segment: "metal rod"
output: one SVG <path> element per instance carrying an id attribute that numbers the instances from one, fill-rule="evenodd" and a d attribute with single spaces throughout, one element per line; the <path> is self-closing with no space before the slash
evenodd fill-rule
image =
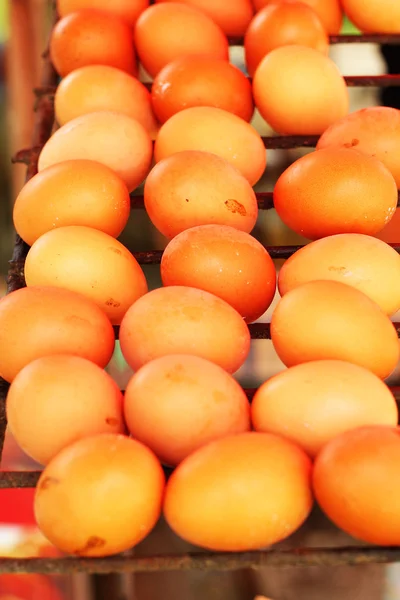
<path id="1" fill-rule="evenodd" d="M 400 34 L 360 34 L 362 35 L 353 34 L 351 35 L 330 35 L 329 38 L 330 44 L 339 44 L 344 43 L 349 44 L 353 43 L 358 44 L 364 43 L 387 44 L 400 44 Z M 244 42 L 244 38 L 241 36 L 232 36 L 228 38 L 231 45 L 238 45 L 243 46 Z"/>

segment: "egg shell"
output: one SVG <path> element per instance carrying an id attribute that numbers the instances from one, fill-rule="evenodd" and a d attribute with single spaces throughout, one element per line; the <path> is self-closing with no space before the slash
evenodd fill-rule
<path id="1" fill-rule="evenodd" d="M 45 468 L 37 485 L 34 502 L 35 517 L 40 530 L 54 545 L 64 552 L 80 556 L 107 556 L 130 549 L 143 539 L 152 529 L 159 518 L 164 488 L 164 474 L 158 461 L 150 450 L 138 442 L 122 435 L 102 434 L 80 440 L 61 451 Z"/>
<path id="2" fill-rule="evenodd" d="M 320 135 L 324 130 L 349 112 L 349 96 L 345 81 L 335 63 L 328 57 L 313 48 L 297 45 L 288 45 L 274 49 L 263 58 L 256 69 L 253 80 L 253 92 L 255 103 L 261 115 L 277 133 L 293 135 Z"/>
<path id="3" fill-rule="evenodd" d="M 237 116 L 224 110 L 213 107 L 192 107 L 175 114 L 161 127 L 156 140 L 154 153 L 156 162 L 181 151 L 194 150 L 214 153 L 229 162 L 238 169 L 252 186 L 263 176 L 266 165 L 266 151 L 261 137 L 253 127 Z"/>
<path id="4" fill-rule="evenodd" d="M 327 32 L 332 35 L 336 35 L 340 33 L 342 27 L 343 11 L 340 0 L 301 0 L 307 5 L 313 9 L 318 16 Z M 272 3 L 276 3 L 276 0 L 252 0 L 256 11 L 258 11 Z M 288 0 L 279 0 L 282 2 L 288 2 Z"/>
<path id="5" fill-rule="evenodd" d="M 398 196 L 396 184 L 393 177 L 386 167 L 376 158 L 367 156 L 354 150 L 337 148 L 330 148 L 308 154 L 297 160 L 285 170 L 276 183 L 273 194 L 274 206 L 279 216 L 288 227 L 307 238 L 314 239 L 341 233 L 357 233 L 371 235 L 378 233 L 392 218 L 396 209 Z"/>
<path id="6" fill-rule="evenodd" d="M 121 324 L 119 338 L 122 352 L 129 365 L 135 370 L 153 359 L 170 354 L 189 354 L 208 359 L 233 374 L 245 361 L 250 349 L 250 336 L 248 328 L 239 314 L 223 300 L 207 292 L 189 287 L 172 286 L 153 290 L 134 303 L 127 312 Z"/>
<path id="7" fill-rule="evenodd" d="M 70 226 L 50 231 L 39 238 L 29 250 L 25 264 L 25 277 L 27 285 L 50 285 L 67 289 L 80 293 L 97 304 L 106 314 L 113 325 L 119 325 L 128 308 L 141 296 L 147 292 L 147 283 L 143 272 L 133 255 L 118 241 L 104 233 L 88 227 Z"/>
<path id="8" fill-rule="evenodd" d="M 384 312 L 390 316 L 397 312 L 400 308 L 400 256 L 392 247 L 380 240 L 373 237 L 360 234 L 340 234 L 333 236 L 329 236 L 308 244 L 293 254 L 281 267 L 278 280 L 279 291 L 282 296 L 291 290 L 309 281 L 322 280 L 332 280 L 341 282 L 356 288 L 377 303 Z"/>
<path id="9" fill-rule="evenodd" d="M 161 264 L 161 275 L 164 286 L 179 285 L 194 287 L 210 292 L 223 299 L 240 313 L 247 322 L 251 322 L 262 316 L 270 305 L 275 295 L 276 283 L 275 266 L 266 249 L 254 238 L 248 234 L 227 226 L 215 225 L 204 225 L 186 230 L 175 237 L 168 245 L 163 254 Z"/>
<path id="10" fill-rule="evenodd" d="M 182 151 L 163 159 L 155 165 L 147 177 L 144 188 L 144 201 L 147 212 L 152 222 L 159 231 L 169 239 L 189 228 L 200 225 L 213 224 L 227 225 L 249 233 L 255 226 L 258 214 L 257 200 L 254 191 L 246 178 L 226 160 L 212 153 L 196 151 Z"/>
<path id="11" fill-rule="evenodd" d="M 112 15 L 96 10 L 81 10 L 69 14 L 58 21 L 52 29 L 49 48 L 51 60 L 58 74 L 63 77 L 78 68 L 88 65 L 96 64 L 113 66 L 133 75 L 137 75 L 137 68 L 131 30 L 127 23 Z"/>
<path id="12" fill-rule="evenodd" d="M 65 289 L 54 287 L 27 287 L 13 292 L 0 300 L 0 346 L 3 350 L 0 354 L 0 376 L 10 383 L 22 368 L 37 358 L 55 354 L 70 354 L 83 357 L 102 367 L 107 365 L 113 353 L 115 340 L 112 326 L 105 313 L 92 302 L 80 294 Z"/>
<path id="13" fill-rule="evenodd" d="M 287 537 L 300 526 L 309 514 L 313 502 L 310 486 L 311 462 L 302 450 L 287 440 L 271 434 L 249 432 L 224 438 L 211 443 L 193 453 L 176 468 L 167 484 L 164 506 L 164 516 L 175 533 L 190 543 L 215 551 L 245 551 L 258 549 L 278 542 Z"/>
<path id="14" fill-rule="evenodd" d="M 398 421 L 398 412 L 396 402 L 389 388 L 374 374 L 358 365 L 336 360 L 318 360 L 294 366 L 274 376 L 261 385 L 254 396 L 251 406 L 252 423 L 255 430 L 280 435 L 296 443 L 313 458 L 332 439 L 346 431 L 368 425 L 381 425 L 396 426 Z"/>
<path id="15" fill-rule="evenodd" d="M 130 380 L 124 396 L 124 414 L 131 435 L 151 449 L 164 464 L 175 466 L 195 450 L 211 441 L 230 435 L 244 432 L 250 430 L 250 411 L 248 399 L 240 386 L 235 379 L 220 367 L 200 357 L 185 355 L 171 355 L 158 358 L 144 365 Z"/>
<path id="16" fill-rule="evenodd" d="M 360 31 L 367 33 L 396 34 L 400 34 L 400 4 L 395 0 L 342 0 L 343 9 L 348 17 Z"/>
<path id="17" fill-rule="evenodd" d="M 6 405 L 8 425 L 19 447 L 36 461 L 45 465 L 61 450 L 79 439 L 102 433 L 125 433 L 125 426 L 123 416 L 122 394 L 117 385 L 105 371 L 93 363 L 78 356 L 64 355 L 53 355 L 36 359 L 21 370 L 13 381 L 8 392 Z"/>
<path id="18" fill-rule="evenodd" d="M 245 75 L 235 66 L 222 59 L 205 56 L 182 56 L 167 65 L 158 73 L 153 82 L 151 95 L 153 108 L 159 120 L 163 123 L 179 111 L 196 106 L 209 106 L 219 108 L 237 115 L 246 121 L 250 121 L 253 115 L 254 107 L 251 84 Z"/>
<path id="19" fill-rule="evenodd" d="M 95 9 L 100 10 L 110 15 L 114 15 L 126 21 L 131 27 L 135 24 L 137 19 L 140 15 L 149 5 L 149 0 L 114 0 L 111 2 L 108 0 L 57 0 L 57 8 L 58 14 L 62 17 L 73 12 L 85 9 Z"/>
<path id="20" fill-rule="evenodd" d="M 134 36 L 135 46 L 141 62 L 148 73 L 153 77 L 165 66 L 180 56 L 195 54 L 207 55 L 222 59 L 229 60 L 229 50 L 228 41 L 222 30 L 204 13 L 191 6 L 174 2 L 151 6 L 142 13 L 136 23 Z"/>
<path id="21" fill-rule="evenodd" d="M 17 232 L 28 245 L 32 245 L 41 235 L 55 228 L 72 225 L 80 225 L 95 228 L 116 238 L 122 232 L 130 216 L 130 199 L 126 184 L 111 169 L 95 161 L 83 160 L 72 160 L 55 164 L 37 174 L 24 185 L 15 202 L 13 212 L 13 221 Z"/>
<path id="22" fill-rule="evenodd" d="M 379 426 L 358 428 L 340 435 L 327 444 L 317 458 L 314 469 L 313 482 L 314 491 L 320 507 L 335 524 L 354 538 L 376 545 L 389 546 L 398 546 L 400 542 L 400 509 L 398 501 L 399 495 L 400 465 L 400 445 L 399 428 Z"/>
<path id="23" fill-rule="evenodd" d="M 38 167 L 39 172 L 48 167 L 63 161 L 75 159 L 87 159 L 97 161 L 111 168 L 125 183 L 130 191 L 139 186 L 149 172 L 152 158 L 152 143 L 149 135 L 139 122 L 126 115 L 110 111 L 98 111 L 78 117 L 67 123 L 56 131 L 44 146 L 39 156 Z"/>
<path id="24" fill-rule="evenodd" d="M 287 367 L 316 360 L 331 359 L 342 360 L 363 366 L 383 379 L 391 374 L 399 361 L 399 345 L 396 330 L 390 320 L 373 301 L 357 289 L 336 281 L 310 281 L 288 292 L 277 304 L 271 319 L 271 338 L 275 349 L 280 359 Z"/>

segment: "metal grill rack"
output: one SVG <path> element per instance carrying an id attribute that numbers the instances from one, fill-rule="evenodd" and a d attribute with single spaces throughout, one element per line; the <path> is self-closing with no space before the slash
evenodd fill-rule
<path id="1" fill-rule="evenodd" d="M 67 574 L 80 572 L 90 574 L 128 573 L 197 570 L 216 571 L 232 571 L 246 568 L 281 567 L 334 566 L 376 564 L 400 562 L 400 547 L 378 547 L 352 546 L 327 548 L 299 548 L 287 550 L 270 550 L 240 553 L 224 553 L 198 552 L 181 554 L 143 557 L 135 557 L 132 552 L 105 558 L 0 558 L 0 573 L 22 573 Z M 36 174 L 38 157 L 41 149 L 51 135 L 54 123 L 54 92 L 57 82 L 57 76 L 50 62 L 49 54 L 45 52 L 42 85 L 36 90 L 35 125 L 31 149 L 19 151 L 13 161 L 27 164 L 27 181 Z M 7 280 L 8 293 L 25 286 L 24 265 L 29 246 L 17 235 Z M 9 471 L 0 473 L 0 488 L 35 488 L 41 471 Z M 263 138 L 266 149 L 286 149 L 315 146 L 319 136 L 272 136 Z M 381 87 L 400 86 L 400 74 L 373 76 L 348 76 L 344 78 L 348 87 Z M 400 35 L 346 35 L 330 36 L 330 44 L 351 44 L 367 43 L 386 44 L 400 44 Z M 9 384 L 0 378 L 0 461 L 7 427 L 5 404 Z M 302 246 L 268 246 L 267 250 L 272 258 L 286 259 Z M 140 264 L 159 264 L 163 252 L 158 250 L 133 253 Z M 268 323 L 256 323 L 249 326 L 252 339 L 270 339 L 270 328 Z M 273 208 L 272 192 L 256 193 L 259 209 L 266 210 Z M 131 206 L 132 210 L 143 208 L 143 196 L 131 195 Z M 400 405 L 400 386 L 391 388 Z M 231 45 L 243 45 L 243 39 L 235 38 L 230 40 Z M 246 389 L 249 400 L 254 395 L 255 389 Z M 391 246 L 400 253 L 400 242 Z M 400 337 L 400 322 L 394 324 Z"/>

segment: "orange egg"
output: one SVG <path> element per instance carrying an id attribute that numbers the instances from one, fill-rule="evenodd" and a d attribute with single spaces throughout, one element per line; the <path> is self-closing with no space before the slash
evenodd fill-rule
<path id="1" fill-rule="evenodd" d="M 121 243 L 105 233 L 87 227 L 71 226 L 52 230 L 40 237 L 29 250 L 25 264 L 25 277 L 27 285 L 52 286 L 60 287 L 80 293 L 96 303 L 106 313 L 113 325 L 119 325 L 128 308 L 141 296 L 147 292 L 147 283 L 143 272 L 133 255 Z"/>
<path id="2" fill-rule="evenodd" d="M 400 4 L 395 0 L 341 0 L 345 13 L 354 25 L 363 32 L 368 33 L 377 33 L 400 34 Z"/>
<path id="3" fill-rule="evenodd" d="M 0 346 L 3 350 L 0 354 L 0 376 L 10 383 L 22 368 L 37 358 L 54 354 L 70 354 L 87 358 L 103 368 L 107 365 L 114 351 L 114 333 L 110 322 L 104 313 L 92 302 L 80 294 L 65 289 L 50 287 L 31 287 L 20 289 L 0 299 Z"/>
<path id="4" fill-rule="evenodd" d="M 400 165 L 398 159 L 400 151 L 400 111 L 392 107 L 375 106 L 359 110 L 352 113 L 330 126 L 319 139 L 316 150 L 333 147 L 344 148 L 352 148 L 358 151 L 377 158 L 389 169 L 396 181 L 398 189 L 400 186 Z"/>
<path id="5" fill-rule="evenodd" d="M 219 108 L 233 113 L 247 121 L 251 120 L 254 110 L 251 84 L 245 75 L 236 67 L 225 60 L 204 56 L 182 56 L 164 67 L 157 75 L 152 86 L 152 102 L 155 113 L 159 120 L 163 123 L 176 113 L 187 108 L 198 106 L 209 106 Z"/>
<path id="6" fill-rule="evenodd" d="M 154 139 L 159 128 L 158 124 L 152 110 L 150 92 L 137 79 L 122 71 L 113 67 L 102 65 L 90 65 L 73 71 L 62 80 L 57 88 L 55 96 L 55 110 L 57 122 L 62 125 L 75 118 L 88 113 L 100 111 L 112 111 L 124 114 L 138 121 L 146 130 L 150 136 Z"/>
<path id="7" fill-rule="evenodd" d="M 343 13 L 340 0 L 301 0 L 314 10 L 327 32 L 332 35 L 336 35 L 339 34 L 342 26 Z M 272 3 L 276 3 L 276 0 L 252 0 L 255 8 L 258 11 Z M 282 2 L 286 2 L 289 0 L 279 0 Z"/>
<path id="8" fill-rule="evenodd" d="M 92 362 L 77 356 L 65 355 L 53 355 L 36 359 L 21 370 L 12 383 L 7 396 L 7 418 L 10 429 L 19 446 L 30 456 L 39 463 L 46 464 L 62 449 L 79 439 L 102 433 L 124 433 L 125 429 L 123 417 L 122 395 L 117 385 L 106 372 Z"/>
<path id="9" fill-rule="evenodd" d="M 38 166 L 39 171 L 59 162 L 75 159 L 87 159 L 97 161 L 111 168 L 126 184 L 130 192 L 141 184 L 150 169 L 152 157 L 152 144 L 149 135 L 139 122 L 126 115 L 108 111 L 99 111 L 78 117 L 67 123 L 55 132 L 44 146 L 39 157 Z"/>
<path id="10" fill-rule="evenodd" d="M 246 178 L 252 186 L 261 178 L 266 166 L 266 151 L 261 137 L 253 127 L 237 116 L 222 109 L 211 107 L 192 107 L 175 114 L 161 127 L 155 143 L 155 158 L 157 162 L 175 153 L 187 150 L 195 150 L 213 153 L 225 159 L 238 169 Z"/>
<path id="11" fill-rule="evenodd" d="M 246 62 L 248 72 L 252 77 L 261 60 L 271 51 L 279 47 L 294 44 L 313 48 L 324 54 L 328 54 L 329 44 L 329 38 L 323 26 L 316 13 L 303 2 L 284 2 L 277 0 L 273 3 L 270 3 L 256 15 L 247 29 L 244 42 Z"/>
<path id="12" fill-rule="evenodd" d="M 212 293 L 224 300 L 239 312 L 248 323 L 260 318 L 270 305 L 275 295 L 276 283 L 275 266 L 266 249 L 254 238 L 248 234 L 228 226 L 214 225 L 205 225 L 186 230 L 174 238 L 165 249 L 161 263 L 161 275 L 164 286 L 177 285 L 195 287 Z"/>
<path id="13" fill-rule="evenodd" d="M 274 130 L 282 134 L 305 135 L 314 135 L 321 134 L 333 123 L 347 114 L 349 109 L 349 96 L 345 82 L 337 66 L 331 59 L 315 49 L 305 46 L 291 45 L 277 48 L 268 53 L 259 63 L 253 79 L 253 91 L 255 103 L 261 115 Z"/>
<path id="14" fill-rule="evenodd" d="M 352 536 L 369 543 L 386 546 L 398 546 L 400 542 L 400 508 L 399 504 L 400 456 L 400 445 L 399 428 L 377 426 L 360 428 L 342 434 L 326 445 L 316 460 L 313 476 L 313 484 L 316 497 L 322 509 L 335 524 Z"/>
<path id="15" fill-rule="evenodd" d="M 229 2 L 210 0 L 156 0 L 156 3 L 174 2 L 175 1 L 197 8 L 209 16 L 224 32 L 227 36 L 243 36 L 248 25 L 253 15 L 253 8 L 250 0 L 229 0 Z"/>
<path id="16" fill-rule="evenodd" d="M 292 443 L 278 436 L 252 432 L 248 432 L 215 441 L 198 450 L 179 465 L 168 481 L 164 505 L 164 516 L 175 533 L 190 543 L 216 551 L 244 551 L 258 549 L 279 542 L 298 529 L 310 512 L 313 500 L 310 488 L 311 464 L 305 453 Z"/>
<path id="17" fill-rule="evenodd" d="M 398 413 L 396 402 L 390 390 L 376 375 L 358 365 L 336 360 L 319 360 L 291 367 L 268 380 L 258 389 L 252 401 L 251 409 L 253 428 L 258 431 L 278 434 L 296 443 L 313 458 L 317 455 L 324 445 L 337 436 L 346 431 L 367 425 L 397 425 Z"/>
<path id="18" fill-rule="evenodd" d="M 130 549 L 148 535 L 159 518 L 164 488 L 164 474 L 158 461 L 150 450 L 138 442 L 122 435 L 102 434 L 80 440 L 64 449 L 47 465 L 40 478 L 35 493 L 34 506 L 36 521 L 43 534 L 57 547 L 64 552 L 81 556 L 107 556 Z"/>
<path id="19" fill-rule="evenodd" d="M 383 379 L 391 374 L 399 361 L 399 344 L 396 331 L 391 321 L 372 300 L 357 289 L 336 281 L 311 281 L 300 286 L 287 293 L 279 302 L 274 311 L 271 322 L 271 338 L 275 349 L 280 359 L 287 367 L 316 360 L 331 359 L 347 361 L 365 367 Z"/>
<path id="20" fill-rule="evenodd" d="M 238 313 L 223 300 L 207 292 L 189 287 L 171 286 L 153 290 L 134 303 L 125 316 L 121 324 L 119 338 L 122 352 L 129 365 L 135 370 L 152 360 L 162 356 L 173 354 L 190 354 L 210 360 L 232 374 L 245 362 L 250 349 L 250 336 L 248 328 Z"/>
<path id="21" fill-rule="evenodd" d="M 378 304 L 383 311 L 390 316 L 400 309 L 400 255 L 389 245 L 373 237 L 357 234 L 340 234 L 315 241 L 300 249 L 285 262 L 280 270 L 278 283 L 281 296 L 293 289 L 309 281 L 320 280 L 333 280 L 341 282 L 356 288 L 365 294 Z"/>
<path id="22" fill-rule="evenodd" d="M 130 381 L 125 392 L 124 413 L 128 428 L 132 436 L 150 448 L 164 464 L 175 466 L 194 451 L 211 441 L 232 434 L 241 433 L 250 430 L 250 411 L 248 399 L 240 386 L 235 379 L 220 367 L 200 357 L 185 355 L 171 355 L 158 358 L 141 367 Z"/>
<path id="23" fill-rule="evenodd" d="M 388 169 L 377 159 L 349 149 L 331 148 L 305 155 L 287 168 L 277 181 L 273 195 L 275 208 L 282 221 L 294 231 L 307 238 L 314 239 L 341 233 L 356 233 L 373 235 L 379 232 L 393 217 L 397 204 L 398 195 L 395 181 Z"/>
<path id="24" fill-rule="evenodd" d="M 143 12 L 136 23 L 134 40 L 136 48 L 141 62 L 148 73 L 154 77 L 165 66 L 177 58 L 186 55 L 202 54 L 212 56 L 216 58 L 228 60 L 229 56 L 229 48 L 227 39 L 222 30 L 205 14 L 195 8 L 177 2 L 153 5 Z"/>
<path id="25" fill-rule="evenodd" d="M 110 14 L 103 13 L 97 10 L 81 10 L 67 15 L 57 22 L 52 31 L 50 41 L 50 54 L 51 60 L 59 75 L 63 77 L 74 70 L 83 66 L 96 64 L 113 66 L 133 75 L 137 74 L 136 58 L 132 41 L 132 33 L 128 24 Z"/>
<path id="26" fill-rule="evenodd" d="M 103 11 L 110 15 L 114 15 L 126 21 L 131 26 L 133 26 L 139 16 L 149 5 L 149 0 L 114 0 L 111 2 L 108 0 L 57 0 L 57 6 L 58 14 L 63 17 L 70 13 L 84 9 L 95 9 Z"/>
<path id="27" fill-rule="evenodd" d="M 169 239 L 185 230 L 198 225 L 213 224 L 227 225 L 249 233 L 255 226 L 258 214 L 257 199 L 251 186 L 242 174 L 227 161 L 212 153 L 196 151 L 182 151 L 160 161 L 152 170 L 146 180 L 144 188 L 144 201 L 147 212 L 155 227 Z"/>
<path id="28" fill-rule="evenodd" d="M 126 185 L 111 169 L 97 162 L 86 160 L 72 160 L 55 164 L 36 175 L 25 184 L 15 201 L 13 213 L 14 225 L 18 233 L 30 246 L 42 235 L 52 229 L 70 225 L 82 225 L 94 228 L 116 237 L 122 232 L 128 220 L 130 212 L 130 199 Z"/>

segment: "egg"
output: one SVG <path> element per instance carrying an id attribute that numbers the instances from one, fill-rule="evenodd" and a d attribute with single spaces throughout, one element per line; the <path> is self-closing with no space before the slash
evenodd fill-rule
<path id="1" fill-rule="evenodd" d="M 398 414 L 396 402 L 389 388 L 373 373 L 357 365 L 337 360 L 318 360 L 297 365 L 279 373 L 262 384 L 254 396 L 251 407 L 252 424 L 256 431 L 278 434 L 294 442 L 314 458 L 328 442 L 346 431 L 368 425 L 380 425 L 397 426 Z"/>
<path id="2" fill-rule="evenodd" d="M 38 167 L 39 172 L 48 167 L 67 160 L 78 159 L 87 159 L 96 161 L 109 167 L 124 181 L 130 191 L 139 186 L 149 172 L 152 158 L 152 144 L 149 134 L 139 122 L 126 115 L 110 111 L 98 111 L 75 118 L 59 128 L 45 144 L 39 156 Z"/>
<path id="3" fill-rule="evenodd" d="M 216 58 L 228 60 L 229 56 L 229 50 L 228 41 L 222 30 L 204 13 L 188 5 L 173 2 L 169 3 L 153 5 L 143 12 L 136 23 L 134 36 L 135 46 L 141 62 L 148 73 L 153 77 L 165 66 L 180 56 L 200 54 L 212 56 Z"/>
<path id="4" fill-rule="evenodd" d="M 83 226 L 70 226 L 49 231 L 38 239 L 29 250 L 25 264 L 25 278 L 28 286 L 53 286 L 68 289 L 83 295 L 97 304 L 109 318 L 112 324 L 119 325 L 128 308 L 141 296 L 147 292 L 147 283 L 143 272 L 133 255 L 118 241 L 103 232 Z"/>
<path id="5" fill-rule="evenodd" d="M 310 487 L 311 463 L 306 454 L 294 444 L 278 436 L 252 432 L 227 437 L 213 442 L 193 453 L 176 468 L 168 482 L 164 502 L 164 516 L 174 532 L 189 543 L 215 551 L 248 551 L 268 546 L 284 539 L 298 529 L 310 512 L 313 501 Z"/>
<path id="6" fill-rule="evenodd" d="M 254 109 L 251 84 L 245 75 L 235 66 L 222 59 L 205 56 L 182 56 L 167 65 L 158 73 L 153 82 L 151 95 L 153 108 L 159 120 L 163 123 L 178 112 L 187 108 L 198 106 L 209 106 L 219 108 L 233 113 L 245 120 L 250 121 L 253 115 Z"/>
<path id="7" fill-rule="evenodd" d="M 190 354 L 207 359 L 231 373 L 235 372 L 245 361 L 250 349 L 250 336 L 248 328 L 238 313 L 224 301 L 210 293 L 195 288 L 179 286 L 172 286 L 153 290 L 135 302 L 127 312 L 121 324 L 119 335 L 121 350 L 128 364 L 135 370 L 152 360 L 162 356 L 173 354 Z"/>
<path id="8" fill-rule="evenodd" d="M 84 557 L 107 556 L 130 549 L 148 535 L 159 518 L 164 488 L 164 474 L 158 461 L 150 450 L 138 442 L 122 435 L 110 434 L 102 434 L 80 440 L 62 450 L 45 468 L 40 478 L 35 492 L 34 507 L 36 521 L 43 534 L 58 548 L 66 553 Z"/>
<path id="9" fill-rule="evenodd" d="M 116 237 L 123 231 L 130 214 L 130 199 L 126 185 L 112 170 L 100 163 L 82 159 L 58 163 L 40 172 L 25 184 L 16 199 L 13 211 L 13 220 L 16 231 L 28 245 L 32 245 L 41 235 L 55 228 L 71 225 L 80 225 L 92 227 L 110 235 Z"/>
<path id="10" fill-rule="evenodd" d="M 349 148 L 377 158 L 389 169 L 396 181 L 397 187 L 400 188 L 400 165 L 397 157 L 400 151 L 400 111 L 394 108 L 381 106 L 373 106 L 353 112 L 329 127 L 318 140 L 317 150 L 329 148 Z"/>
<path id="11" fill-rule="evenodd" d="M 283 265 L 280 269 L 278 283 L 281 296 L 301 285 L 309 281 L 320 280 L 333 280 L 341 282 L 356 288 L 365 294 L 380 306 L 383 311 L 390 316 L 397 312 L 400 308 L 400 256 L 392 247 L 380 240 L 373 237 L 360 234 L 340 234 L 320 239 L 305 246 L 292 255 Z"/>
<path id="12" fill-rule="evenodd" d="M 344 79 L 335 63 L 329 58 L 313 48 L 297 45 L 291 45 L 277 48 L 269 52 L 260 62 L 255 72 L 253 82 L 253 91 L 255 103 L 261 115 L 277 133 L 293 135 L 320 135 L 324 130 L 349 112 L 349 95 Z"/>
<path id="13" fill-rule="evenodd" d="M 155 226 L 165 237 L 170 238 L 191 227 L 208 224 L 226 225 L 248 233 L 254 228 L 258 214 L 257 198 L 250 184 L 244 176 L 226 160 L 212 153 L 196 151 L 182 151 L 161 160 L 149 173 L 144 186 L 144 202 L 148 215 Z"/>
<path id="14" fill-rule="evenodd" d="M 347 361 L 364 367 L 383 379 L 389 376 L 399 361 L 399 344 L 396 331 L 391 321 L 371 299 L 357 289 L 336 281 L 310 281 L 288 292 L 278 303 L 273 313 L 271 323 L 271 338 L 275 349 L 280 359 L 288 367 L 316 360 L 330 359 Z"/>
<path id="15" fill-rule="evenodd" d="M 137 74 L 136 58 L 132 41 L 132 33 L 129 25 L 111 14 L 107 14 L 97 10 L 81 10 L 67 15 L 59 20 L 52 29 L 49 48 L 51 60 L 58 74 L 63 77 L 76 69 L 84 66 L 97 64 L 113 66 L 133 75 Z"/>
<path id="16" fill-rule="evenodd" d="M 230 435 L 244 432 L 250 430 L 250 411 L 248 399 L 240 386 L 235 379 L 220 367 L 198 356 L 180 355 L 168 355 L 156 359 L 141 367 L 128 383 L 124 399 L 124 412 L 127 425 L 132 436 L 151 449 L 164 464 L 175 466 L 193 452 L 211 441 Z"/>
<path id="17" fill-rule="evenodd" d="M 79 439 L 102 433 L 125 433 L 125 428 L 123 416 L 122 395 L 117 385 L 106 372 L 95 364 L 79 356 L 65 355 L 52 355 L 39 358 L 30 363 L 21 370 L 13 381 L 8 392 L 6 405 L 8 426 L 21 449 L 39 463 L 46 464 L 62 449 Z"/>
<path id="18" fill-rule="evenodd" d="M 209 16 L 224 32 L 227 36 L 243 36 L 253 15 L 253 8 L 250 0 L 230 0 L 229 3 L 223 1 L 217 2 L 214 0 L 178 0 L 178 2 L 195 7 Z M 175 0 L 156 0 L 156 3 L 164 2 L 172 2 Z"/>
<path id="19" fill-rule="evenodd" d="M 270 305 L 275 295 L 276 283 L 275 266 L 266 249 L 254 238 L 246 233 L 227 226 L 215 225 L 203 225 L 186 230 L 170 241 L 163 254 L 161 264 L 161 275 L 164 286 L 188 286 L 208 291 L 223 299 L 240 313 L 247 322 L 254 321 L 263 315 Z"/>
<path id="20" fill-rule="evenodd" d="M 155 145 L 155 158 L 157 162 L 180 151 L 194 150 L 213 153 L 228 161 L 243 174 L 252 186 L 263 176 L 266 165 L 266 151 L 261 137 L 254 128 L 236 115 L 221 109 L 213 107 L 192 107 L 177 113 L 173 116 L 160 128 Z"/>
<path id="21" fill-rule="evenodd" d="M 400 509 L 399 505 L 400 453 L 399 429 L 394 427 L 375 426 L 360 428 L 345 433 L 328 443 L 316 459 L 313 476 L 313 485 L 316 497 L 321 508 L 336 525 L 355 538 L 373 544 L 387 546 L 398 546 L 400 542 Z"/>
<path id="22" fill-rule="evenodd" d="M 340 33 L 342 27 L 343 11 L 340 0 L 301 0 L 314 10 L 327 32 L 332 35 L 336 35 Z M 252 0 L 256 11 L 260 10 L 264 7 L 276 2 L 276 0 Z M 287 2 L 291 0 L 280 0 L 280 2 Z"/>
<path id="23" fill-rule="evenodd" d="M 315 12 L 303 2 L 282 2 L 278 0 L 269 4 L 257 14 L 251 22 L 246 32 L 244 44 L 247 69 L 250 75 L 253 76 L 259 63 L 271 51 L 279 47 L 294 44 L 313 48 L 326 55 L 329 48 L 329 39 L 324 27 Z"/>
<path id="24" fill-rule="evenodd" d="M 326 236 L 343 233 L 355 233 L 371 235 L 378 233 L 392 218 L 396 209 L 398 196 L 396 184 L 390 172 L 378 159 L 360 153 L 354 150 L 337 148 L 330 148 L 308 154 L 297 160 L 285 170 L 276 183 L 273 194 L 274 206 L 282 221 L 294 231 L 310 239 L 316 239 Z"/>
<path id="25" fill-rule="evenodd" d="M 10 383 L 22 368 L 37 358 L 55 354 L 70 354 L 80 356 L 89 360 L 102 367 L 107 365 L 114 351 L 114 333 L 110 322 L 103 311 L 98 308 L 96 304 L 79 294 L 65 289 L 52 287 L 30 287 L 17 290 L 0 299 L 0 346 L 3 350 L 0 354 L 0 376 Z"/>
<path id="26" fill-rule="evenodd" d="M 342 0 L 343 9 L 348 17 L 354 25 L 364 33 L 400 34 L 400 4 L 395 0 Z"/>
<path id="27" fill-rule="evenodd" d="M 111 2 L 108 0 L 57 0 L 57 10 L 59 15 L 63 17 L 73 12 L 79 11 L 83 9 L 95 9 L 100 10 L 110 15 L 114 15 L 126 21 L 131 27 L 135 24 L 137 19 L 140 15 L 149 5 L 149 0 L 114 0 Z"/>
<path id="28" fill-rule="evenodd" d="M 55 112 L 58 123 L 62 125 L 84 114 L 101 111 L 111 111 L 124 114 L 138 121 L 145 129 L 153 140 L 156 136 L 159 126 L 152 110 L 150 93 L 145 86 L 134 77 L 118 69 L 105 65 L 90 65 L 73 71 L 60 82 L 55 93 Z"/>

